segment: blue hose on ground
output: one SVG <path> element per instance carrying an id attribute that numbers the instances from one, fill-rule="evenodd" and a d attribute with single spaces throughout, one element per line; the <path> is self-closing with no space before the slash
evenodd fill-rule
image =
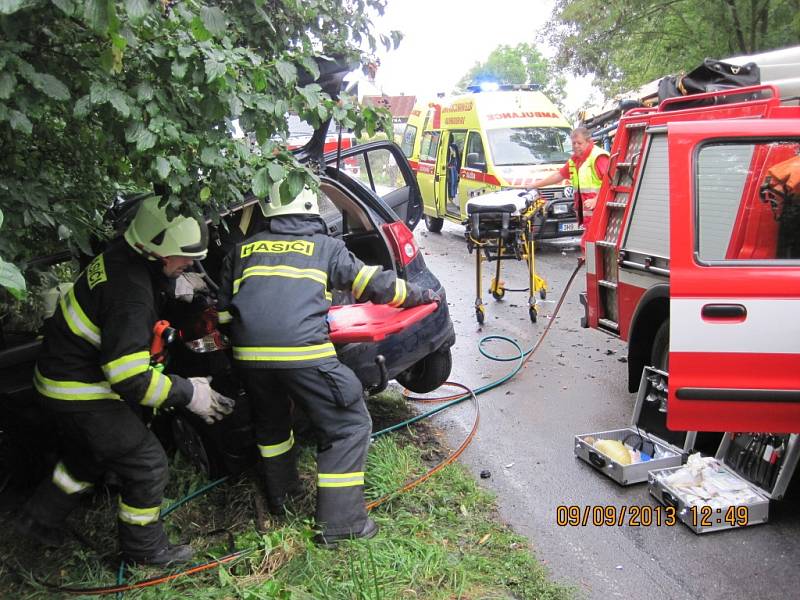
<path id="1" fill-rule="evenodd" d="M 524 367 L 525 359 L 534 349 L 523 351 L 520 345 L 514 340 L 508 337 L 499 335 L 490 335 L 480 339 L 478 347 L 480 353 L 491 360 L 504 361 L 519 360 L 518 364 L 509 373 L 497 380 L 474 390 L 476 396 L 496 388 L 512 378 Z M 394 425 L 373 433 L 371 439 L 376 439 L 381 436 L 430 417 L 470 398 L 472 394 L 463 394 L 431 410 L 427 411 Z M 513 345 L 518 352 L 518 356 L 506 357 L 497 357 L 485 351 L 483 347 L 483 343 L 490 340 L 501 340 Z M 444 400 L 448 397 L 431 400 Z"/>
<path id="2" fill-rule="evenodd" d="M 558 314 L 565 298 L 577 274 L 581 268 L 584 262 L 579 262 L 570 277 L 557 303 L 546 327 L 533 347 L 524 351 L 517 341 L 506 336 L 498 335 L 491 335 L 481 338 L 478 344 L 478 351 L 485 357 L 491 360 L 502 362 L 519 361 L 515 367 L 507 374 L 499 379 L 474 390 L 476 396 L 496 388 L 516 376 L 538 350 L 546 337 Z M 463 394 L 430 399 L 426 398 L 410 397 L 408 399 L 428 402 L 433 401 L 447 401 L 447 402 L 431 410 L 419 414 L 407 420 L 372 434 L 371 439 L 375 439 L 388 433 L 427 418 L 472 397 L 470 394 Z M 517 350 L 518 354 L 513 356 L 503 357 L 492 354 L 485 350 L 484 344 L 492 340 L 499 340 L 511 344 Z"/>

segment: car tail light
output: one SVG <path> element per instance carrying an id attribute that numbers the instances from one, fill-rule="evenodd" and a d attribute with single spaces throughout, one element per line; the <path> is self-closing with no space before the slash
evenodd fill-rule
<path id="1" fill-rule="evenodd" d="M 229 347 L 229 341 L 226 336 L 220 333 L 217 328 L 218 324 L 218 315 L 215 307 L 209 307 L 204 310 L 192 324 L 181 332 L 181 336 L 187 348 L 193 352 L 200 353 L 211 352 L 224 349 Z"/>
<path id="2" fill-rule="evenodd" d="M 418 250 L 412 231 L 401 221 L 395 221 L 395 222 L 382 225 L 384 232 L 388 238 L 395 255 L 402 266 L 406 266 L 416 257 Z"/>

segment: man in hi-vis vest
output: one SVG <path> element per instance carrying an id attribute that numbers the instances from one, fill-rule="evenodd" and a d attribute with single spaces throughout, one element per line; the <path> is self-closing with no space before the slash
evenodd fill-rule
<path id="1" fill-rule="evenodd" d="M 573 154 L 564 166 L 558 171 L 543 179 L 535 181 L 532 185 L 533 189 L 559 183 L 565 179 L 570 179 L 574 191 L 575 209 L 584 230 L 588 230 L 602 182 L 603 174 L 607 173 L 609 162 L 609 153 L 593 144 L 589 131 L 583 127 L 578 127 L 572 131 L 571 136 Z M 583 238 L 580 247 L 585 250 Z"/>

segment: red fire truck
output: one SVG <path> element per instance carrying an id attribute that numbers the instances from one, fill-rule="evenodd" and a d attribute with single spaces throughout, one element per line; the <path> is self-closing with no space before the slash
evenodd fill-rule
<path id="1" fill-rule="evenodd" d="M 800 198 L 777 198 L 767 187 L 771 169 L 800 154 L 800 108 L 797 97 L 781 99 L 778 86 L 762 85 L 664 100 L 657 108 L 633 108 L 619 120 L 611 152 L 611 162 L 586 239 L 586 291 L 580 298 L 586 309 L 585 326 L 601 329 L 628 342 L 629 389 L 635 392 L 646 364 L 669 371 L 668 427 L 678 430 L 800 432 Z"/>

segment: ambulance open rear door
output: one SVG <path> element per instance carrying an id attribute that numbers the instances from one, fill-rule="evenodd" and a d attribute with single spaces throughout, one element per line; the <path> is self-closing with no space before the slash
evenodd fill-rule
<path id="1" fill-rule="evenodd" d="M 741 119 L 732 124 L 732 120 L 679 122 L 668 124 L 670 196 L 670 330 L 668 427 L 681 431 L 800 432 L 800 206 L 770 204 L 761 188 L 770 167 L 800 153 L 800 128 L 796 119 Z"/>

